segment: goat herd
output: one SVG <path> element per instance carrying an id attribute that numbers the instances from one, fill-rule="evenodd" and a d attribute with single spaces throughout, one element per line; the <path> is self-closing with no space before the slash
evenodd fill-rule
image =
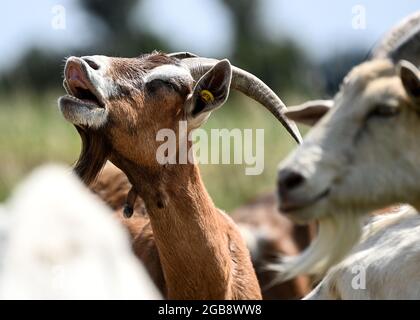
<path id="1" fill-rule="evenodd" d="M 420 19 L 420 12 L 416 12 L 392 29 L 378 44 L 367 61 L 357 66 L 347 75 L 334 99 L 310 101 L 299 106 L 286 108 L 282 101 L 262 80 L 224 60 L 202 58 L 189 53 L 164 54 L 155 52 L 135 58 L 114 58 L 101 56 L 69 57 L 63 75 L 67 94 L 59 99 L 59 108 L 65 119 L 74 125 L 81 137 L 82 151 L 74 168 L 75 176 L 56 166 L 38 169 L 0 209 L 0 298 L 72 298 L 201 299 L 420 299 L 420 215 L 420 146 Z M 161 142 L 155 140 L 159 129 L 170 129 L 177 133 L 180 122 L 186 121 L 189 132 L 201 126 L 228 98 L 230 89 L 239 91 L 258 102 L 274 115 L 300 145 L 279 166 L 276 193 L 264 196 L 228 215 L 215 207 L 201 179 L 198 167 L 195 163 L 161 165 L 155 158 Z M 302 140 L 294 121 L 314 126 Z M 168 157 L 178 157 L 181 148 L 178 144 Z M 80 180 L 92 191 L 88 193 Z"/>

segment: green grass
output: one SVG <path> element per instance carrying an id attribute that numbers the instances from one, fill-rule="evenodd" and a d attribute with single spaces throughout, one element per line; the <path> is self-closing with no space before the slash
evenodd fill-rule
<path id="1" fill-rule="evenodd" d="M 56 99 L 59 95 L 51 93 L 44 96 L 36 96 L 24 95 L 0 99 L 0 201 L 4 200 L 19 181 L 34 168 L 44 163 L 55 162 L 71 165 L 76 159 L 80 149 L 80 143 L 78 135 L 73 127 L 63 119 L 57 108 Z M 265 161 L 263 174 L 256 176 L 245 176 L 245 165 L 200 165 L 204 181 L 216 204 L 221 208 L 229 211 L 263 192 L 274 190 L 276 167 L 279 161 L 295 146 L 294 142 L 274 117 L 257 104 L 244 97 L 237 96 L 232 100 L 214 113 L 204 128 L 251 129 L 261 128 L 265 130 L 264 156 Z M 294 102 L 303 100 L 303 98 L 288 100 Z"/>
<path id="2" fill-rule="evenodd" d="M 0 201 L 6 198 L 14 185 L 35 167 L 48 162 L 72 163 L 77 157 L 79 150 L 79 139 L 73 127 L 64 121 L 57 108 L 56 95 L 52 94 L 41 98 L 24 95 L 0 100 Z"/>
<path id="3" fill-rule="evenodd" d="M 246 164 L 238 165 L 201 165 L 201 171 L 207 187 L 215 202 L 219 207 L 228 211 L 238 206 L 264 192 L 267 192 L 274 189 L 276 173 L 276 168 L 280 160 L 296 145 L 293 139 L 287 134 L 285 130 L 272 115 L 265 111 L 263 107 L 243 97 L 235 99 L 235 104 L 227 104 L 221 109 L 215 112 L 209 122 L 205 125 L 204 129 L 217 128 L 224 128 L 231 129 L 235 128 L 246 129 L 254 129 L 254 139 L 255 137 L 255 129 L 264 129 L 264 170 L 261 175 L 251 176 L 245 175 Z"/>

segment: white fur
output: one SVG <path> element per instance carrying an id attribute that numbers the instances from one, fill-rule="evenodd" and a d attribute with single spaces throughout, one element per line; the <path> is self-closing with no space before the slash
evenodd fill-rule
<path id="1" fill-rule="evenodd" d="M 153 69 L 148 73 L 146 75 L 144 79 L 145 83 L 150 82 L 157 79 L 163 80 L 178 79 L 184 79 L 188 81 L 194 81 L 189 70 L 183 67 L 170 64 L 166 64 L 157 67 Z"/>
<path id="2" fill-rule="evenodd" d="M 328 196 L 304 208 L 292 213 L 291 216 L 304 221 L 315 219 L 344 219 L 343 213 L 356 219 L 377 209 L 382 208 L 398 203 L 408 203 L 419 208 L 420 190 L 418 182 L 420 178 L 420 157 L 417 139 L 420 135 L 420 124 L 415 110 L 400 101 L 408 99 L 394 64 L 388 60 L 375 60 L 359 65 L 347 76 L 340 92 L 334 100 L 334 106 L 306 136 L 303 143 L 280 165 L 280 169 L 298 172 L 305 177 L 305 182 L 289 194 L 291 198 L 304 203 L 327 190 L 331 190 Z M 329 249 L 336 251 L 328 254 L 335 256 L 344 256 L 351 246 L 349 241 L 345 246 L 337 245 L 334 249 L 321 246 L 313 246 L 314 251 L 310 256 L 322 257 Z M 400 113 L 392 117 L 367 117 L 376 108 L 383 105 L 400 107 Z M 350 227 L 342 229 L 341 238 L 356 243 L 361 229 Z M 302 257 L 305 268 L 301 268 L 301 272 L 316 272 L 315 260 L 311 262 Z M 287 267 L 286 273 L 294 271 Z"/>
<path id="3" fill-rule="evenodd" d="M 6 228 L 1 228 L 5 216 L 0 214 L 0 243 L 5 249 L 0 270 L 0 298 L 7 299 L 155 299 L 160 297 L 145 270 L 132 253 L 126 232 L 114 218 L 108 208 L 94 196 L 71 174 L 69 169 L 53 166 L 49 166 L 37 170 L 22 184 L 4 208 L 10 219 Z"/>
<path id="4" fill-rule="evenodd" d="M 93 85 L 100 94 L 100 95 L 106 99 L 113 96 L 117 94 L 118 89 L 113 80 L 109 77 L 108 72 L 109 74 L 109 68 L 111 68 L 111 58 L 101 55 L 95 55 L 91 56 L 86 56 L 81 58 L 87 58 L 93 61 L 98 64 L 100 68 L 97 71 L 91 68 L 87 68 L 89 77 Z"/>
<path id="5" fill-rule="evenodd" d="M 305 299 L 310 300 L 343 299 L 420 299 L 420 272 L 419 268 L 420 260 L 420 216 L 414 208 L 405 207 L 401 212 L 378 217 L 364 228 L 364 240 L 354 248 L 350 255 L 340 263 L 331 269 L 320 283 Z M 360 279 L 354 279 L 360 276 L 362 269 L 365 276 L 365 283 L 360 287 Z"/>
<path id="6" fill-rule="evenodd" d="M 310 246 L 297 256 L 287 257 L 280 257 L 280 264 L 271 264 L 268 268 L 278 272 L 277 282 L 281 282 L 292 279 L 301 274 L 310 274 L 319 276 L 325 273 L 330 266 L 340 261 L 359 239 L 362 227 L 362 217 L 355 218 L 350 214 L 342 214 L 319 220 L 318 226 L 319 228 L 318 236 L 313 241 Z"/>
<path id="7" fill-rule="evenodd" d="M 59 98 L 58 102 L 59 108 L 63 115 L 65 119 L 73 124 L 78 125 L 87 126 L 96 129 L 100 128 L 105 125 L 108 119 L 109 110 L 104 108 L 99 108 L 91 109 L 76 102 L 76 101 L 69 104 L 68 102 L 64 103 L 60 102 L 62 98 Z"/>

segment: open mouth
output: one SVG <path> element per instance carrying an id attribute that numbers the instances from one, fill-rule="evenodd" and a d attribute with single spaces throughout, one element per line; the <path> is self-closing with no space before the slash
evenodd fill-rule
<path id="1" fill-rule="evenodd" d="M 331 189 L 328 189 L 321 193 L 317 196 L 308 200 L 299 202 L 299 201 L 293 202 L 289 202 L 289 201 L 280 203 L 279 209 L 282 213 L 289 214 L 293 213 L 297 211 L 302 210 L 310 206 L 327 197 L 330 193 Z"/>
<path id="2" fill-rule="evenodd" d="M 61 98 L 64 103 L 69 102 L 76 105 L 86 107 L 90 109 L 101 108 L 105 108 L 105 104 L 101 95 L 92 83 L 86 70 L 84 63 L 81 59 L 75 58 L 67 62 L 65 70 L 65 77 L 63 84 L 68 94 Z"/>
<path id="3" fill-rule="evenodd" d="M 67 59 L 64 74 L 64 79 L 63 84 L 68 94 L 59 98 L 58 103 L 60 111 L 66 120 L 79 127 L 97 129 L 101 127 L 107 122 L 108 116 L 108 110 L 101 88 L 97 85 L 103 82 L 100 73 L 96 72 L 98 69 L 91 66 L 85 58 L 71 57 Z"/>

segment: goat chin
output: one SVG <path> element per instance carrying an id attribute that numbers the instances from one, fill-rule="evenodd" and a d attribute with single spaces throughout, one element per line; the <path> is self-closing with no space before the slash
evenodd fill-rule
<path id="1" fill-rule="evenodd" d="M 322 277 L 330 267 L 339 262 L 346 256 L 360 239 L 362 234 L 364 217 L 349 213 L 343 213 L 338 215 L 328 216 L 318 221 L 319 225 L 318 235 L 307 249 L 297 256 L 284 256 L 280 257 L 279 264 L 268 265 L 268 269 L 279 272 L 275 282 L 284 282 L 302 274 L 314 275 L 316 279 Z"/>

